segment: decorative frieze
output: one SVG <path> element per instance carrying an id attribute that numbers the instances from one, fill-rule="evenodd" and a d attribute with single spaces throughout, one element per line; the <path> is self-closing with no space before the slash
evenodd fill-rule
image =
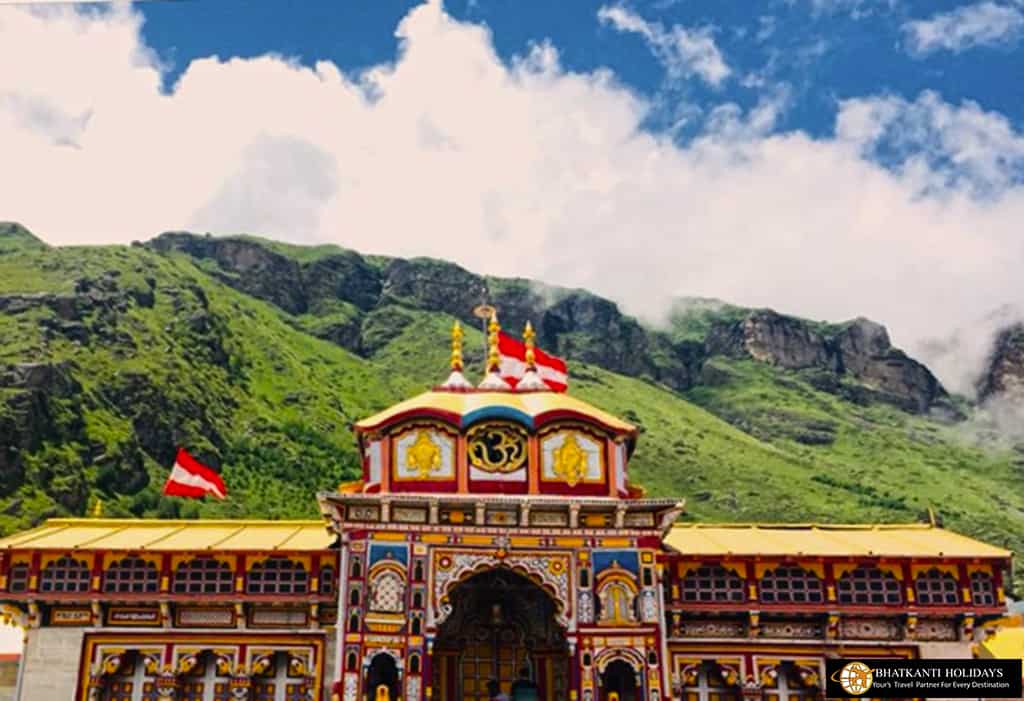
<path id="1" fill-rule="evenodd" d="M 799 639 L 806 639 L 817 640 L 825 637 L 825 624 L 817 621 L 767 621 L 761 618 L 760 625 L 760 636 L 766 638 Z"/>
<path id="2" fill-rule="evenodd" d="M 160 627 L 163 623 L 163 618 L 158 606 L 130 606 L 118 607 L 112 606 L 106 612 L 106 622 L 107 626 L 130 627 Z"/>
<path id="3" fill-rule="evenodd" d="M 744 621 L 724 619 L 684 619 L 679 622 L 678 631 L 679 637 L 703 638 L 734 637 L 732 638 L 746 637 L 746 626 Z"/>
<path id="4" fill-rule="evenodd" d="M 175 612 L 175 625 L 179 627 L 206 628 L 231 628 L 236 626 L 236 617 L 234 608 L 229 606 L 220 607 L 178 608 Z"/>
<path id="5" fill-rule="evenodd" d="M 255 608 L 250 612 L 249 624 L 254 627 L 281 628 L 307 627 L 309 620 L 309 613 L 307 609 L 301 608 Z"/>
<path id="6" fill-rule="evenodd" d="M 845 618 L 840 621 L 839 627 L 840 637 L 850 639 L 879 640 L 897 640 L 903 638 L 903 625 L 897 618 Z"/>
<path id="7" fill-rule="evenodd" d="M 392 508 L 391 518 L 393 522 L 404 523 L 423 524 L 427 523 L 428 515 L 427 509 L 415 507 L 396 506 Z"/>
<path id="8" fill-rule="evenodd" d="M 918 619 L 914 636 L 915 639 L 925 641 L 956 641 L 958 637 L 957 623 L 951 619 L 927 618 Z"/>

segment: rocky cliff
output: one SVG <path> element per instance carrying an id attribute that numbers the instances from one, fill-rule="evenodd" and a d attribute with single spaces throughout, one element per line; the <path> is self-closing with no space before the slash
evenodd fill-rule
<path id="1" fill-rule="evenodd" d="M 816 368 L 863 385 L 843 388 L 846 395 L 888 402 L 911 412 L 927 412 L 937 405 L 948 407 L 946 392 L 927 368 L 892 346 L 884 326 L 862 318 L 823 331 L 823 325 L 765 310 L 753 310 L 738 321 L 715 321 L 703 339 L 675 340 L 665 331 L 653 329 L 622 313 L 615 303 L 581 290 L 569 290 L 520 279 L 493 278 L 476 275 L 452 263 L 428 259 L 378 259 L 372 262 L 352 251 L 332 250 L 302 262 L 255 239 L 219 238 L 177 232 L 164 234 L 145 245 L 159 252 L 182 252 L 204 264 L 222 282 L 273 304 L 290 313 L 302 316 L 305 330 L 362 355 L 370 355 L 388 340 L 389 329 L 382 328 L 382 315 L 393 315 L 384 325 L 396 333 L 406 317 L 392 308 L 399 307 L 446 313 L 474 326 L 473 307 L 485 302 L 499 307 L 504 327 L 518 331 L 528 319 L 537 327 L 540 344 L 553 352 L 617 372 L 648 379 L 682 392 L 699 383 L 702 364 L 709 355 L 748 358 L 790 370 Z"/>
<path id="2" fill-rule="evenodd" d="M 1016 398 L 1024 404 L 1024 323 L 1018 323 L 1003 329 L 997 335 L 991 355 L 987 364 L 987 368 L 979 384 L 979 397 L 983 400 L 999 395 Z"/>
<path id="3" fill-rule="evenodd" d="M 842 393 L 854 399 L 870 396 L 912 412 L 924 413 L 938 406 L 953 412 L 946 390 L 926 367 L 892 346 L 885 326 L 863 318 L 832 326 L 826 326 L 782 315 L 770 310 L 757 310 L 738 321 L 714 322 L 704 342 L 709 355 L 745 357 L 790 370 L 818 369 L 827 372 L 826 377 L 818 376 L 818 388 Z M 853 379 L 862 386 L 843 385 L 839 380 L 845 378 Z"/>

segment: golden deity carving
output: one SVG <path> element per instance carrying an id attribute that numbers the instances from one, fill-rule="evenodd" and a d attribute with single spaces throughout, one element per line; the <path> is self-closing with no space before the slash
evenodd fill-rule
<path id="1" fill-rule="evenodd" d="M 420 430 L 414 443 L 406 451 L 406 465 L 415 471 L 418 477 L 424 478 L 441 466 L 441 450 L 433 440 L 427 430 Z"/>
<path id="2" fill-rule="evenodd" d="M 487 472 L 508 473 L 518 470 L 525 464 L 527 457 L 527 435 L 522 429 L 509 425 L 487 425 L 473 428 L 467 435 L 467 455 L 472 465 Z"/>
<path id="3" fill-rule="evenodd" d="M 588 465 L 588 455 L 580 446 L 575 433 L 567 433 L 561 446 L 553 451 L 553 470 L 555 474 L 565 480 L 569 486 L 575 486 L 585 477 Z"/>

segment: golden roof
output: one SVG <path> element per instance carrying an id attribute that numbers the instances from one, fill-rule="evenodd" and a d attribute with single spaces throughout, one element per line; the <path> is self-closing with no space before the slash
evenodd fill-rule
<path id="1" fill-rule="evenodd" d="M 355 423 L 356 431 L 369 431 L 401 419 L 418 415 L 433 415 L 464 427 L 480 418 L 504 418 L 517 419 L 533 426 L 552 418 L 571 417 L 594 421 L 615 433 L 632 435 L 636 433 L 636 427 L 608 413 L 565 393 L 543 391 L 535 392 L 493 391 L 427 391 Z"/>
<path id="2" fill-rule="evenodd" d="M 81 519 L 51 519 L 33 529 L 0 539 L 0 550 L 27 549 L 84 550 L 181 551 L 215 550 L 220 551 L 313 551 L 329 549 L 334 539 L 323 520 L 282 521 L 234 520 Z"/>
<path id="3" fill-rule="evenodd" d="M 845 557 L 912 557 L 1011 558 L 1011 552 L 944 529 L 925 524 L 889 525 L 827 525 L 805 524 L 738 525 L 703 524 L 675 524 L 664 540 L 667 545 L 685 555 L 704 556 L 734 556 Z"/>
<path id="4" fill-rule="evenodd" d="M 997 629 L 991 637 L 977 644 L 977 656 L 981 658 L 1014 659 L 1024 659 L 1024 627 L 1015 626 L 1011 627 L 1004 627 Z"/>

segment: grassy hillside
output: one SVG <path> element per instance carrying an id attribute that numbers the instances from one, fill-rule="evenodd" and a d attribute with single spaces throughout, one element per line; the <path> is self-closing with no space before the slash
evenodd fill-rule
<path id="1" fill-rule="evenodd" d="M 180 252 L 160 253 L 145 247 L 48 248 L 21 230 L 0 230 L 0 533 L 26 527 L 49 515 L 87 513 L 100 498 L 107 516 L 227 516 L 294 517 L 315 515 L 314 493 L 357 475 L 358 460 L 349 426 L 355 420 L 438 382 L 445 376 L 451 315 L 400 295 L 372 306 L 321 300 L 293 313 L 245 292 L 216 265 Z M 989 450 L 963 441 L 957 426 L 868 401 L 857 404 L 820 389 L 821 380 L 813 371 L 789 371 L 747 359 L 712 357 L 703 362 L 700 381 L 685 390 L 671 389 L 647 375 L 633 377 L 587 362 L 572 362 L 573 393 L 642 427 L 631 476 L 652 494 L 687 497 L 689 519 L 787 521 L 914 521 L 933 506 L 951 527 L 1021 551 L 1024 547 L 1024 453 Z M 232 494 L 228 502 L 183 502 L 158 495 L 176 444 L 183 444 L 221 468 Z M 266 244 L 288 259 L 315 264 L 347 252 Z M 697 318 L 677 322 L 676 333 L 692 343 L 713 320 L 713 307 L 704 307 Z M 336 333 L 358 334 L 358 354 L 317 335 L 327 325 Z M 470 364 L 482 361 L 482 335 L 470 327 L 466 336 Z M 739 316 L 736 307 L 723 307 L 725 315 Z"/>

